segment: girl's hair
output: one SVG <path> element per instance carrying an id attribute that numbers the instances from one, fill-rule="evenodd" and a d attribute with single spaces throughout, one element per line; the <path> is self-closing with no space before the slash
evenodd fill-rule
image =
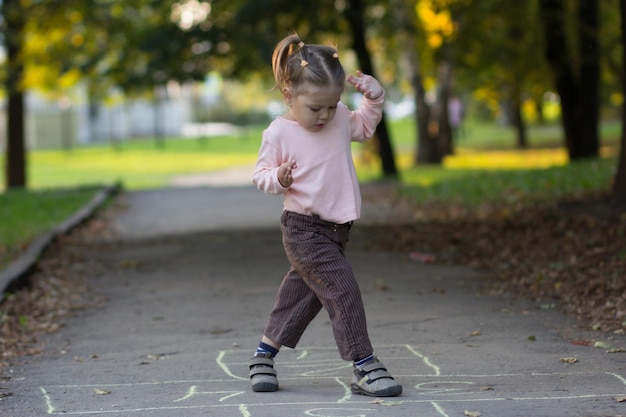
<path id="1" fill-rule="evenodd" d="M 281 90 L 288 85 L 297 91 L 299 86 L 308 83 L 318 86 L 334 86 L 343 88 L 345 80 L 345 72 L 340 62 L 336 48 L 330 46 L 305 44 L 298 35 L 294 33 L 281 40 L 275 47 L 272 58 L 272 67 L 276 83 L 275 88 Z"/>

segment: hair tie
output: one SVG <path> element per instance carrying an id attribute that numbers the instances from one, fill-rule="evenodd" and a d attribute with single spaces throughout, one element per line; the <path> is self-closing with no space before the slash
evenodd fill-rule
<path id="1" fill-rule="evenodd" d="M 300 64 L 302 68 L 306 67 L 308 64 L 308 62 L 306 60 L 302 59 Z"/>

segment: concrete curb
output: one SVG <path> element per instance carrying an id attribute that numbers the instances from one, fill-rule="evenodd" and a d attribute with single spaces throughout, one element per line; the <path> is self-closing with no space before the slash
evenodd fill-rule
<path id="1" fill-rule="evenodd" d="M 119 192 L 123 188 L 119 183 L 111 186 L 105 187 L 96 193 L 88 203 L 51 230 L 35 238 L 31 243 L 23 254 L 9 265 L 6 269 L 0 271 L 0 302 L 4 300 L 5 294 L 10 289 L 19 287 L 24 284 L 25 277 L 31 272 L 41 256 L 57 237 L 66 234 L 89 218 L 110 198 Z"/>

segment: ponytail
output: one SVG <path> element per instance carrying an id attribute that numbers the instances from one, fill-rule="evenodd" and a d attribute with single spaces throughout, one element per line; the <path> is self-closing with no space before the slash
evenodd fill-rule
<path id="1" fill-rule="evenodd" d="M 300 48 L 305 44 L 298 35 L 294 33 L 281 40 L 275 47 L 272 58 L 272 67 L 277 89 L 282 89 L 289 79 L 287 71 L 287 61 L 289 57 L 297 48 Z"/>

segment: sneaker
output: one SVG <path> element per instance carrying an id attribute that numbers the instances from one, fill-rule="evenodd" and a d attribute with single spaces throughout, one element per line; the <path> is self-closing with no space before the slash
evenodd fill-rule
<path id="1" fill-rule="evenodd" d="M 279 387 L 278 385 L 277 372 L 273 367 L 274 365 L 274 361 L 271 357 L 271 353 L 257 353 L 249 360 L 250 375 L 252 387 L 252 390 L 256 392 L 272 392 L 277 391 Z"/>
<path id="2" fill-rule="evenodd" d="M 375 356 L 372 360 L 359 367 L 355 367 L 354 372 L 354 376 L 351 385 L 351 391 L 355 394 L 359 394 L 377 397 L 386 397 L 397 396 L 402 393 L 402 386 L 394 380 L 392 376 L 378 359 Z"/>

